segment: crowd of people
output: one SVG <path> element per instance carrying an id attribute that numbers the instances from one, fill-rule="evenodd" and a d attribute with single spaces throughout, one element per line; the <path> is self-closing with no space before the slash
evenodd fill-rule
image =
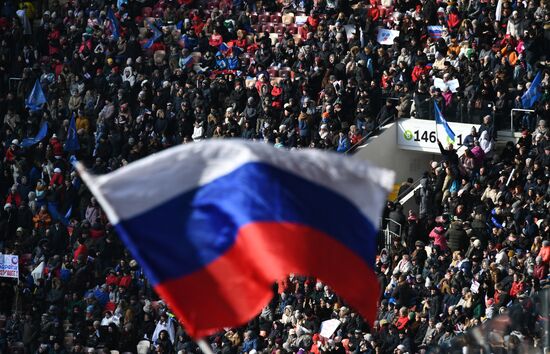
<path id="1" fill-rule="evenodd" d="M 420 211 L 411 213 L 398 203 L 386 205 L 384 225 L 394 237 L 381 239 L 376 268 L 381 287 L 378 321 L 368 325 L 320 280 L 294 275 L 274 286 L 274 299 L 246 326 L 224 330 L 208 339 L 215 353 L 420 353 L 436 347 L 450 349 L 461 334 L 501 314 L 514 319 L 491 331 L 490 344 L 493 352 L 522 352 L 521 342 L 536 348 L 549 347 L 541 332 L 548 320 L 534 294 L 547 284 L 550 258 L 548 204 L 550 146 L 547 123 L 550 118 L 550 3 L 546 0 L 513 1 L 355 0 L 2 0 L 0 12 L 0 117 L 4 117 L 0 134 L 4 158 L 0 165 L 0 253 L 19 255 L 19 279 L 0 278 L 0 353 L 52 354 L 77 353 L 192 353 L 200 351 L 156 294 L 70 163 L 76 159 L 87 165 L 94 174 L 103 174 L 171 146 L 209 139 L 233 138 L 254 139 L 282 148 L 317 148 L 346 153 L 384 123 L 399 118 L 434 119 L 434 101 L 448 120 L 483 124 L 463 141 L 467 151 L 459 156 L 453 147 L 441 146 L 441 161 L 434 161 L 425 174 L 404 183 L 403 191 L 409 190 L 414 179 L 421 177 L 415 196 Z M 521 138 L 500 151 L 496 148 L 497 130 L 509 127 L 511 108 L 530 109 L 535 112 L 516 115 L 513 128 L 522 130 Z M 331 339 L 319 336 L 321 322 L 334 318 L 342 322 Z M 522 98 L 539 72 L 535 105 L 525 107 Z M 398 30 L 399 34 L 389 46 L 378 43 L 380 29 Z M 32 91 L 38 81 L 47 101 L 37 107 Z M 511 316 L 516 304 L 524 310 Z M 47 134 L 39 135 L 46 122 Z"/>

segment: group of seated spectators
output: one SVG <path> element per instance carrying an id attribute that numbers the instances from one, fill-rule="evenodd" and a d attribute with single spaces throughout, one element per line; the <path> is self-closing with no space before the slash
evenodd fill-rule
<path id="1" fill-rule="evenodd" d="M 239 328 L 228 328 L 207 339 L 215 353 L 418 353 L 435 348 L 456 349 L 462 334 L 501 314 L 510 320 L 492 329 L 487 343 L 494 352 L 521 351 L 521 345 L 549 348 L 540 332 L 549 320 L 534 295 L 547 284 L 550 258 L 548 196 L 550 148 L 548 128 L 550 105 L 550 3 L 546 0 L 513 1 L 358 0 L 2 0 L 0 11 L 0 148 L 4 157 L 0 164 L 0 253 L 19 255 L 19 279 L 0 278 L 0 353 L 49 354 L 84 353 L 195 353 L 201 351 L 157 295 L 72 166 L 74 159 L 83 162 L 94 174 L 104 174 L 168 147 L 211 139 L 236 138 L 259 140 L 283 149 L 318 148 L 347 154 L 384 124 L 398 118 L 434 119 L 434 101 L 448 120 L 482 125 L 465 140 L 466 153 L 441 146 L 442 158 L 428 166 L 415 192 L 419 212 L 406 210 L 398 203 L 389 203 L 382 224 L 393 236 L 381 238 L 376 268 L 381 286 L 379 320 L 370 325 L 319 279 L 293 275 L 274 286 L 274 297 L 256 318 Z M 497 150 L 497 131 L 504 129 L 522 130 L 521 138 Z M 536 104 L 525 108 L 521 100 L 538 72 L 541 76 Z M 342 323 L 329 339 L 319 336 L 321 322 L 336 318 Z M 400 31 L 391 45 L 379 44 L 377 35 L 383 30 Z M 36 108 L 31 93 L 38 81 L 47 102 Z M 73 120 L 79 148 L 66 148 Z M 47 135 L 29 143 L 47 122 Z M 534 111 L 517 113 L 509 126 L 512 107 Z M 403 191 L 417 187 L 406 181 Z"/>

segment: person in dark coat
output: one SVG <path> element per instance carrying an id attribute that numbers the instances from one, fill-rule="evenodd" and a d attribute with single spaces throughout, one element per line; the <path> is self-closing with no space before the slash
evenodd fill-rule
<path id="1" fill-rule="evenodd" d="M 397 285 L 392 293 L 392 297 L 397 301 L 397 307 L 399 308 L 404 306 L 406 307 L 410 306 L 410 302 L 414 297 L 414 290 L 410 286 L 406 280 L 406 275 L 402 274 L 399 279 L 399 281 Z"/>
<path id="2" fill-rule="evenodd" d="M 448 245 L 452 252 L 461 251 L 463 255 L 468 247 L 469 242 L 468 241 L 468 237 L 463 227 L 462 222 L 457 220 L 452 222 L 449 229 L 445 235 L 448 241 Z"/>
<path id="3" fill-rule="evenodd" d="M 413 252 L 415 248 L 415 242 L 419 239 L 421 230 L 421 226 L 416 215 L 416 214 L 410 212 L 406 222 L 408 222 L 406 235 L 405 236 L 405 242 L 407 246 L 409 253 Z"/>

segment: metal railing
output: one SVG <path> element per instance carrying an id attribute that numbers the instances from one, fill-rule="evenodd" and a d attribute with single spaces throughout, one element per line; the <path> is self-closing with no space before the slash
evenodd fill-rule
<path id="1" fill-rule="evenodd" d="M 396 197 L 396 202 L 398 202 L 402 205 L 412 198 L 413 197 L 415 192 L 420 188 L 420 180 L 423 178 L 421 177 L 414 181 L 408 189 L 400 194 Z M 457 154 L 460 159 L 465 152 L 467 148 L 465 145 L 461 145 L 457 150 Z"/>
<path id="2" fill-rule="evenodd" d="M 382 246 L 382 248 L 386 248 L 389 254 L 392 255 L 392 244 L 393 239 L 400 237 L 401 239 L 401 235 L 403 230 L 403 226 L 399 223 L 391 219 L 387 218 L 381 219 L 380 220 L 380 235 L 382 238 L 380 243 Z M 398 228 L 398 232 L 391 231 L 389 227 L 390 223 L 395 224 Z M 384 220 L 385 222 L 385 226 L 386 227 L 382 228 Z"/>
<path id="3" fill-rule="evenodd" d="M 22 81 L 22 78 L 12 77 L 10 79 L 9 77 L 8 86 L 8 90 L 11 92 L 13 92 L 12 87 L 12 81 Z"/>
<path id="4" fill-rule="evenodd" d="M 385 126 L 388 122 L 395 119 L 395 117 L 389 117 L 375 127 L 374 129 L 369 132 L 357 142 L 344 152 L 344 154 L 353 153 L 357 148 L 363 144 L 371 137 L 375 135 L 379 132 L 381 127 Z"/>
<path id="5" fill-rule="evenodd" d="M 532 113 L 536 111 L 530 109 L 526 109 L 512 108 L 510 112 L 510 124 L 511 134 L 513 135 L 515 131 L 514 128 L 514 112 L 523 112 Z"/>

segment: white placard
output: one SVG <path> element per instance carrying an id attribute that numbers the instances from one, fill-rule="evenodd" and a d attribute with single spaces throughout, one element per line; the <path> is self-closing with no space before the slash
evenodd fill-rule
<path id="1" fill-rule="evenodd" d="M 305 24 L 307 22 L 308 16 L 296 16 L 295 19 L 295 24 L 298 26 Z"/>
<path id="2" fill-rule="evenodd" d="M 378 43 L 385 45 L 393 45 L 394 39 L 400 36 L 400 31 L 381 28 L 380 28 L 378 32 L 377 39 Z"/>
<path id="3" fill-rule="evenodd" d="M 19 278 L 19 261 L 17 255 L 5 254 L 0 254 L 0 277 Z"/>
<path id="4" fill-rule="evenodd" d="M 400 148 L 410 150 L 438 153 L 440 152 L 437 142 L 436 124 L 435 120 L 415 119 L 410 117 L 405 119 L 400 119 L 397 124 L 397 143 Z M 465 137 L 469 135 L 473 126 L 479 129 L 479 125 L 450 122 L 447 122 L 455 134 L 454 148 L 457 149 L 461 146 Z M 444 147 L 446 147 L 448 143 L 443 137 L 439 137 Z"/>
<path id="5" fill-rule="evenodd" d="M 456 79 L 450 80 L 445 82 L 443 79 L 439 78 L 435 78 L 434 81 L 434 86 L 437 88 L 441 89 L 442 92 L 444 92 L 449 88 L 451 92 L 456 93 L 458 88 L 460 87 L 460 85 L 458 79 Z"/>
<path id="6" fill-rule="evenodd" d="M 474 280 L 471 285 L 470 290 L 475 294 L 477 294 L 479 291 L 480 283 Z"/>
<path id="7" fill-rule="evenodd" d="M 335 319 L 332 319 L 324 321 L 321 324 L 320 336 L 321 336 L 328 339 L 329 338 L 333 335 L 336 330 L 341 323 L 339 320 Z"/>
<path id="8" fill-rule="evenodd" d="M 355 33 L 355 29 L 356 29 L 355 25 L 344 25 L 344 27 L 346 34 L 348 40 L 352 38 L 354 38 L 353 37 Z"/>

